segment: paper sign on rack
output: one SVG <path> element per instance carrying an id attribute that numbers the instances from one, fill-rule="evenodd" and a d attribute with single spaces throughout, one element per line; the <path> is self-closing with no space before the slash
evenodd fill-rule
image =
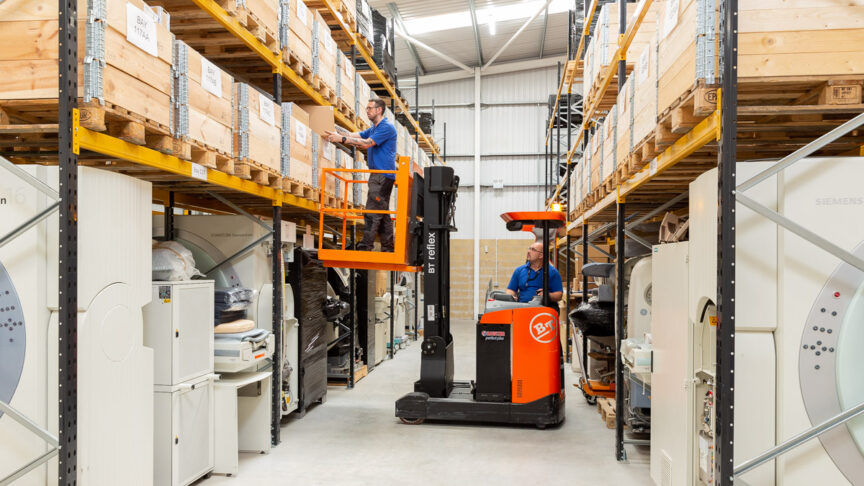
<path id="1" fill-rule="evenodd" d="M 261 119 L 267 123 L 271 125 L 275 125 L 275 118 L 273 102 L 269 99 L 266 95 L 259 93 L 259 114 Z"/>
<path id="2" fill-rule="evenodd" d="M 208 173 L 207 172 L 207 168 L 199 164 L 194 163 L 190 163 L 191 165 L 191 177 L 201 180 L 206 181 Z"/>
<path id="3" fill-rule="evenodd" d="M 127 32 L 126 37 L 127 41 L 140 48 L 152 56 L 158 56 L 158 46 L 156 26 L 157 21 L 153 12 L 141 10 L 131 3 L 127 3 Z"/>
<path id="4" fill-rule="evenodd" d="M 666 4 L 664 13 L 662 38 L 666 38 L 671 32 L 677 24 L 678 20 L 679 0 L 669 0 Z"/>
<path id="5" fill-rule="evenodd" d="M 307 141 L 308 127 L 302 123 L 295 120 L 295 138 L 298 143 L 304 146 L 307 146 Z"/>
<path id="6" fill-rule="evenodd" d="M 205 90 L 218 97 L 222 97 L 222 79 L 219 68 L 202 56 L 201 59 L 201 85 Z"/>

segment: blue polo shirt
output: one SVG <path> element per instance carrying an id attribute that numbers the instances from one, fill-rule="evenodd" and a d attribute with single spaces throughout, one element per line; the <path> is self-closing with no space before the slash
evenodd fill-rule
<path id="1" fill-rule="evenodd" d="M 396 170 L 396 161 L 397 133 L 393 124 L 387 118 L 383 118 L 380 122 L 366 130 L 360 132 L 360 136 L 365 139 L 368 138 L 374 141 L 376 145 L 371 147 L 367 151 L 367 164 L 370 169 L 375 170 Z M 395 174 L 383 174 L 387 178 L 395 180 Z"/>
<path id="2" fill-rule="evenodd" d="M 537 291 L 542 288 L 543 284 L 542 269 L 535 271 L 531 269 L 529 263 L 520 266 L 515 270 L 507 287 L 508 289 L 518 293 L 519 301 L 525 303 L 530 302 L 537 295 Z M 561 276 L 557 269 L 550 265 L 548 283 L 550 293 L 559 292 L 563 291 Z"/>

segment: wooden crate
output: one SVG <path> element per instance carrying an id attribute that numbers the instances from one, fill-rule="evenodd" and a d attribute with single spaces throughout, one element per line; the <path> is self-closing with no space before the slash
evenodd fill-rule
<path id="1" fill-rule="evenodd" d="M 330 29 L 319 12 L 315 11 L 314 13 L 312 54 L 313 58 L 313 72 L 318 82 L 322 83 L 327 90 L 332 93 L 336 86 L 337 60 L 338 49 L 336 44 L 332 37 Z M 322 90 L 321 86 L 316 86 L 316 89 Z M 335 92 L 332 99 L 336 99 Z"/>
<path id="2" fill-rule="evenodd" d="M 587 93 L 592 94 L 599 86 L 600 78 L 607 69 L 609 65 L 617 61 L 613 57 L 618 47 L 619 29 L 618 15 L 619 11 L 617 3 L 606 3 L 600 10 L 594 36 L 596 39 L 590 47 L 592 60 L 590 73 L 587 73 L 585 78 L 590 86 Z M 637 32 L 626 53 L 626 63 L 632 67 L 637 60 L 637 56 L 655 35 L 657 27 L 657 8 L 652 8 L 647 11 Z M 627 18 L 629 24 L 635 13 L 636 3 L 627 3 Z M 614 89 L 618 85 L 610 86 Z"/>
<path id="3" fill-rule="evenodd" d="M 86 0 L 78 0 L 78 94 L 82 126 L 97 131 L 105 131 L 131 142 L 145 145 L 148 137 L 163 152 L 173 151 L 170 138 L 172 36 L 164 24 L 166 18 L 155 14 L 142 0 L 106 2 L 104 22 L 88 23 L 88 8 Z M 57 65 L 59 56 L 57 48 L 58 28 L 57 10 L 41 0 L 8 0 L 0 4 L 0 102 L 0 117 L 16 124 L 56 123 L 56 108 L 52 111 L 49 106 L 56 103 L 58 91 Z M 87 34 L 103 38 L 104 52 L 88 50 Z M 145 34 L 136 36 L 136 31 L 127 32 L 127 15 L 139 20 Z M 92 58 L 104 60 L 90 62 Z"/>
<path id="4" fill-rule="evenodd" d="M 643 141 L 653 130 L 657 122 L 657 41 L 655 38 L 639 55 L 638 61 L 630 78 L 633 85 L 633 117 L 632 128 L 633 150 L 638 149 Z"/>
<path id="5" fill-rule="evenodd" d="M 603 122 L 604 129 L 603 132 L 603 144 L 602 148 L 603 152 L 599 184 L 605 183 L 614 172 L 620 164 L 621 160 L 617 155 L 616 151 L 617 147 L 618 129 L 623 123 L 618 121 L 618 109 L 616 105 Z"/>
<path id="6" fill-rule="evenodd" d="M 263 40 L 264 45 L 274 45 L 278 44 L 280 0 L 242 0 L 244 9 L 247 17 L 247 28 L 258 38 Z"/>
<path id="7" fill-rule="evenodd" d="M 626 81 L 623 90 L 618 94 L 616 136 L 615 157 L 617 161 L 617 172 L 626 165 L 629 155 L 633 148 L 632 131 L 632 126 L 634 117 L 633 106 L 635 101 L 634 96 L 634 91 L 635 79 L 632 74 Z"/>
<path id="8" fill-rule="evenodd" d="M 301 76 L 312 73 L 313 58 L 311 45 L 314 20 L 313 11 L 308 8 L 303 0 L 289 0 L 287 16 L 282 12 L 283 25 L 287 17 L 287 24 L 283 26 L 282 45 L 284 56 L 292 69 L 298 72 Z"/>
<path id="9" fill-rule="evenodd" d="M 350 59 L 341 52 L 337 53 L 339 60 L 337 90 L 339 98 L 345 103 L 352 113 L 356 113 L 355 107 L 356 99 L 356 73 Z"/>
<path id="10" fill-rule="evenodd" d="M 327 141 L 326 137 L 318 134 L 312 134 L 317 139 L 317 143 L 313 151 L 315 160 L 313 168 L 321 169 L 322 168 L 332 168 L 336 167 L 335 145 Z M 313 174 L 316 179 L 317 188 L 323 190 L 325 194 L 333 196 L 336 192 L 336 178 L 331 175 L 325 178 L 325 186 L 321 189 L 320 184 L 320 179 L 322 171 L 313 169 Z"/>
<path id="11" fill-rule="evenodd" d="M 602 169 L 604 162 L 604 143 L 606 136 L 606 127 L 605 123 L 599 123 L 595 132 L 591 138 L 590 147 L 591 156 L 590 163 L 590 181 L 586 192 L 591 192 L 599 186 L 602 181 Z"/>
<path id="12" fill-rule="evenodd" d="M 310 128 L 309 114 L 295 103 L 283 103 L 281 108 L 282 118 L 282 131 L 281 172 L 282 176 L 312 187 L 314 183 L 312 176 L 312 151 L 314 134 Z"/>
<path id="13" fill-rule="evenodd" d="M 183 149 L 179 155 L 211 168 L 226 169 L 220 165 L 233 158 L 233 78 L 181 41 L 177 40 L 174 47 L 174 60 L 173 64 L 175 105 L 174 110 L 174 135 Z"/>
<path id="14" fill-rule="evenodd" d="M 268 174 L 278 176 L 281 180 L 281 123 L 281 108 L 266 95 L 244 83 L 235 83 L 234 136 L 235 176 L 255 179 L 255 173 L 265 172 Z M 245 170 L 252 172 L 246 175 Z"/>

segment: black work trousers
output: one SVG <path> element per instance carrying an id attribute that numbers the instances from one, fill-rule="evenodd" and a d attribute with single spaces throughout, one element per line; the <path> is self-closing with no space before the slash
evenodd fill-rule
<path id="1" fill-rule="evenodd" d="M 390 214 L 374 214 L 364 213 L 365 227 L 362 240 L 357 246 L 357 250 L 364 251 L 372 251 L 377 234 L 381 239 L 381 252 L 394 252 L 394 237 L 393 226 Z M 366 209 L 373 210 L 389 210 L 389 205 L 392 189 L 395 181 L 386 177 L 381 173 L 372 173 L 368 183 L 368 194 L 366 204 Z"/>

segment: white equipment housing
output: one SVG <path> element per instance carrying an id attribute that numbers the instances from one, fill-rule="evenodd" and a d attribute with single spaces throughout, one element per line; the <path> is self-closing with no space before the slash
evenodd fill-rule
<path id="1" fill-rule="evenodd" d="M 630 274 L 627 301 L 627 333 L 628 339 L 622 341 L 621 351 L 624 364 L 645 384 L 650 385 L 651 381 L 651 362 L 652 348 L 651 325 L 652 265 L 651 256 L 640 259 L 633 267 Z"/>
<path id="2" fill-rule="evenodd" d="M 736 465 L 864 400 L 864 382 L 860 381 L 858 355 L 864 344 L 862 293 L 864 273 L 738 203 L 736 207 L 735 458 Z M 689 262 L 661 265 L 656 258 L 670 245 L 655 247 L 654 314 L 653 327 L 654 354 L 651 471 L 655 482 L 662 485 L 706 484 L 713 479 L 713 385 L 716 339 L 717 169 L 700 176 L 690 187 L 690 221 Z M 864 226 L 848 223 L 862 220 L 864 195 L 864 159 L 853 157 L 806 158 L 747 191 L 745 195 L 848 251 L 864 256 Z M 751 485 L 864 484 L 864 423 L 859 418 L 832 430 L 741 477 Z M 681 278 L 681 267 L 686 264 L 689 293 L 685 322 L 675 298 L 663 299 L 659 285 Z M 739 183 L 772 165 L 768 163 L 739 163 L 735 171 Z M 684 370 L 683 374 L 663 366 L 672 359 L 686 359 Z M 687 329 L 686 336 L 660 330 L 680 321 L 675 329 Z M 661 404 L 674 407 L 664 427 Z M 685 415 L 679 412 L 681 402 L 689 403 Z"/>
<path id="3" fill-rule="evenodd" d="M 110 172 L 81 166 L 78 171 L 78 336 L 77 471 L 79 483 L 93 486 L 125 484 L 153 485 L 153 351 L 143 346 L 142 308 L 150 299 L 151 250 L 150 243 L 151 183 Z M 58 217 L 56 212 L 0 249 L 0 307 L 6 309 L 0 315 L 3 338 L 0 350 L 0 399 L 55 435 L 58 429 Z M 7 233 L 49 206 L 54 201 L 8 171 L 0 167 L 0 233 Z M 46 444 L 9 417 L 0 414 L 0 478 L 9 474 L 46 451 Z M 57 484 L 57 459 L 24 475 L 16 484 L 27 485 Z M 23 169 L 55 189 L 59 186 L 57 167 L 29 167 Z"/>
<path id="4" fill-rule="evenodd" d="M 174 219 L 175 240 L 181 243 L 192 252 L 199 271 L 205 272 L 267 234 L 266 230 L 245 216 L 235 215 L 176 215 Z M 215 281 L 215 288 L 246 287 L 256 291 L 256 296 L 247 313 L 247 317 L 256 322 L 256 327 L 272 331 L 272 283 L 271 240 L 265 240 L 249 251 L 207 273 L 206 277 Z M 284 397 L 283 414 L 286 415 L 297 409 L 299 338 L 298 333 L 299 327 L 294 311 L 293 294 L 288 284 L 283 287 L 283 314 L 282 359 L 287 361 L 293 370 L 288 380 L 291 394 Z M 283 252 L 286 258 L 293 256 L 293 248 L 296 243 L 296 224 L 283 221 L 281 229 Z M 242 364 L 217 358 L 219 371 L 240 371 Z M 164 236 L 164 218 L 153 216 L 153 236 Z M 264 359 L 253 359 L 258 353 L 252 353 L 247 369 L 256 370 Z M 240 351 L 249 345 L 237 343 L 236 350 Z M 269 225 L 273 221 L 264 221 Z"/>

